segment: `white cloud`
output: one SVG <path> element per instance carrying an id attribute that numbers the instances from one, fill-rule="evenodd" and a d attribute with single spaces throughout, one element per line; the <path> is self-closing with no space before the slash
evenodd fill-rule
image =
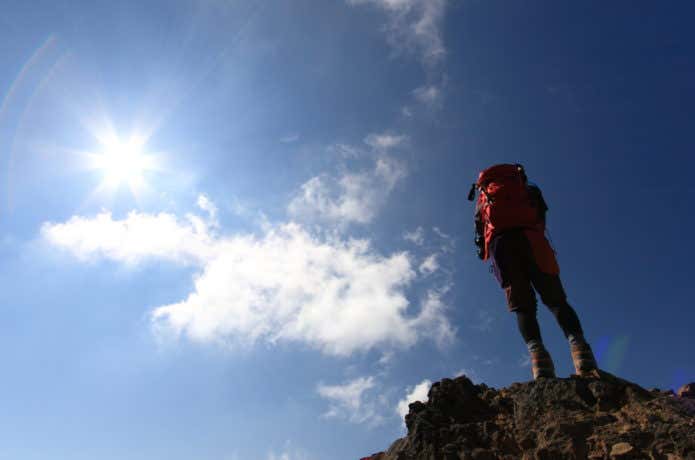
<path id="1" fill-rule="evenodd" d="M 40 230 L 43 238 L 55 246 L 68 250 L 81 260 L 100 258 L 110 259 L 132 265 L 148 259 L 162 259 L 182 263 L 198 263 L 212 258 L 214 253 L 214 241 L 209 232 L 210 223 L 197 216 L 191 215 L 182 220 L 169 213 L 148 214 L 133 211 L 123 220 L 114 220 L 110 212 L 103 212 L 92 218 L 76 216 L 64 223 L 45 223 Z"/>
<path id="2" fill-rule="evenodd" d="M 446 6 L 446 0 L 348 0 L 349 4 L 355 5 L 366 4 L 373 4 L 386 11 L 389 17 L 389 23 L 387 29 L 389 43 L 398 50 L 404 48 L 416 52 L 426 64 L 433 65 L 439 62 L 444 58 L 446 52 L 443 42 L 441 30 Z"/>
<path id="3" fill-rule="evenodd" d="M 321 238 L 311 234 L 301 226 L 293 223 L 273 226 L 262 236 L 244 235 L 214 236 L 207 221 L 191 214 L 185 220 L 166 213 L 153 215 L 133 212 L 121 220 L 114 220 L 110 213 L 102 213 L 92 218 L 74 217 L 64 223 L 47 223 L 42 228 L 43 239 L 83 259 L 108 259 L 129 264 L 155 259 L 198 265 L 202 270 L 195 276 L 193 292 L 179 302 L 154 308 L 152 315 L 154 331 L 187 337 L 191 340 L 232 345 L 284 341 L 304 343 L 331 355 L 346 355 L 375 348 L 406 348 L 424 338 L 431 338 L 441 344 L 453 335 L 438 292 L 431 291 L 415 313 L 410 312 L 406 291 L 416 276 L 409 255 L 403 251 L 385 256 L 374 251 L 367 240 L 344 240 L 338 237 Z"/>
<path id="4" fill-rule="evenodd" d="M 383 417 L 378 414 L 377 403 L 375 400 L 367 398 L 367 392 L 375 387 L 375 382 L 373 377 L 360 377 L 341 385 L 332 385 L 318 384 L 317 391 L 321 397 L 330 401 L 329 409 L 324 415 L 324 417 L 345 419 L 353 423 L 364 423 L 377 424 L 382 421 Z"/>
<path id="5" fill-rule="evenodd" d="M 424 229 L 420 226 L 414 230 L 410 232 L 404 232 L 403 238 L 407 241 L 411 242 L 416 245 L 421 246 L 424 242 Z"/>
<path id="6" fill-rule="evenodd" d="M 397 183 L 405 176 L 405 168 L 399 161 L 387 156 L 378 157 L 373 169 L 355 173 L 346 173 L 339 177 L 334 177 L 326 175 L 313 177 L 303 184 L 300 192 L 291 202 L 288 207 L 289 213 L 296 218 L 343 224 L 356 223 L 364 224 L 369 223 L 384 204 Z"/>
<path id="7" fill-rule="evenodd" d="M 344 355 L 382 345 L 409 346 L 417 341 L 420 328 L 439 319 L 430 317 L 428 310 L 423 308 L 423 316 L 408 318 L 405 313 L 408 303 L 403 291 L 414 277 L 409 258 L 404 252 L 383 258 L 371 252 L 366 241 L 318 241 L 298 225 L 288 224 L 272 231 L 260 239 L 239 236 L 220 243 L 218 255 L 207 263 L 201 275 L 195 281 L 195 291 L 182 302 L 157 308 L 154 313 L 154 320 L 199 341 L 225 341 L 232 337 L 243 338 L 249 342 L 264 339 L 272 342 L 281 339 L 307 343 L 329 354 Z"/>
<path id="8" fill-rule="evenodd" d="M 407 392 L 405 398 L 397 403 L 396 411 L 403 420 L 409 411 L 409 405 L 415 401 L 428 402 L 428 392 L 432 384 L 430 380 L 426 379 Z"/>
<path id="9" fill-rule="evenodd" d="M 419 266 L 419 271 L 424 275 L 428 275 L 434 272 L 439 268 L 439 264 L 437 260 L 437 254 L 432 254 L 426 258 Z"/>
<path id="10" fill-rule="evenodd" d="M 390 133 L 379 133 L 381 134 L 372 133 L 367 136 L 364 141 L 365 143 L 375 149 L 386 150 L 394 148 L 402 145 L 408 140 L 407 136 L 403 135 L 398 135 Z"/>

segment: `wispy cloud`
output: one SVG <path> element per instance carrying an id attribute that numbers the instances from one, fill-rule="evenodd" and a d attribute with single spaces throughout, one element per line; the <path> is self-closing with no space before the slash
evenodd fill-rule
<path id="1" fill-rule="evenodd" d="M 182 335 L 195 341 L 225 344 L 252 344 L 260 340 L 272 343 L 279 341 L 302 342 L 331 355 L 348 355 L 356 351 L 378 348 L 406 348 L 427 337 L 441 343 L 453 335 L 439 291 L 431 291 L 412 315 L 406 291 L 417 275 L 409 255 L 403 251 L 384 256 L 372 249 L 368 240 L 343 239 L 335 236 L 321 237 L 294 223 L 272 225 L 260 236 L 248 234 L 217 235 L 209 219 L 190 214 L 182 218 L 167 213 L 151 214 L 133 212 L 119 220 L 106 213 L 91 217 L 74 217 L 64 223 L 46 223 L 42 229 L 43 239 L 83 259 L 106 259 L 133 265 L 155 259 L 197 266 L 201 269 L 196 276 L 193 291 L 182 301 L 154 308 L 152 315 L 153 328 L 163 334 Z M 213 203 L 203 201 L 208 210 L 215 209 Z"/>
<path id="2" fill-rule="evenodd" d="M 495 320 L 495 318 L 489 311 L 485 310 L 479 310 L 477 313 L 477 321 L 474 322 L 471 327 L 478 330 L 485 332 L 491 330 L 491 327 Z"/>
<path id="3" fill-rule="evenodd" d="M 385 202 L 396 185 L 406 174 L 403 164 L 391 157 L 383 155 L 377 158 L 372 168 L 358 172 L 347 172 L 337 177 L 329 175 L 316 176 L 310 179 L 301 186 L 300 192 L 291 202 L 288 207 L 288 211 L 295 219 L 325 222 L 330 222 L 341 225 L 353 223 L 365 224 L 371 222 Z"/>
<path id="4" fill-rule="evenodd" d="M 418 269 L 420 273 L 424 275 L 428 275 L 434 272 L 439 268 L 439 264 L 437 260 L 437 254 L 432 254 L 424 259 L 424 260 L 420 265 Z"/>
<path id="5" fill-rule="evenodd" d="M 439 108 L 442 103 L 442 90 L 440 86 L 436 85 L 424 85 L 413 90 L 413 95 L 416 100 L 420 103 L 430 108 Z"/>
<path id="6" fill-rule="evenodd" d="M 197 204 L 199 208 L 207 213 L 209 217 L 208 221 L 212 227 L 219 228 L 219 223 L 217 219 L 218 209 L 214 203 L 204 194 L 200 194 L 197 200 Z"/>
<path id="7" fill-rule="evenodd" d="M 343 419 L 355 423 L 368 423 L 374 425 L 383 422 L 383 416 L 379 414 L 378 406 L 379 404 L 378 399 L 368 397 L 368 391 L 374 389 L 376 385 L 373 377 L 368 377 L 360 377 L 340 385 L 331 385 L 319 384 L 317 387 L 318 394 L 323 398 L 328 400 L 330 404 L 328 411 L 323 415 L 326 417 Z"/>
<path id="8" fill-rule="evenodd" d="M 280 138 L 280 142 L 283 143 L 292 143 L 297 142 L 300 138 L 300 137 L 299 133 L 292 133 L 287 135 Z"/>
<path id="9" fill-rule="evenodd" d="M 441 252 L 446 253 L 451 253 L 455 250 L 456 246 L 456 242 L 455 238 L 450 235 L 445 233 L 438 227 L 433 227 L 432 229 L 435 234 L 439 237 L 440 241 L 440 248 Z"/>
<path id="10" fill-rule="evenodd" d="M 424 242 L 424 229 L 420 226 L 414 230 L 403 234 L 403 238 L 408 241 L 420 247 Z"/>
<path id="11" fill-rule="evenodd" d="M 388 21 L 385 27 L 387 40 L 394 50 L 411 53 L 417 56 L 424 65 L 427 72 L 427 83 L 411 91 L 415 104 L 408 103 L 401 108 L 402 116 L 409 118 L 417 112 L 418 106 L 431 110 L 439 110 L 443 105 L 443 92 L 446 78 L 442 70 L 446 52 L 442 31 L 447 4 L 447 0 L 347 0 L 348 4 L 355 5 L 372 4 L 387 13 Z"/>
<path id="12" fill-rule="evenodd" d="M 427 402 L 428 398 L 428 393 L 432 383 L 430 380 L 426 379 L 422 381 L 422 382 L 407 390 L 404 399 L 400 400 L 396 407 L 396 411 L 403 420 L 409 411 L 409 404 L 418 401 L 423 402 Z"/>
<path id="13" fill-rule="evenodd" d="M 388 368 L 392 363 L 395 355 L 394 352 L 389 350 L 390 351 L 383 352 L 377 363 L 380 366 L 384 368 Z"/>
<path id="14" fill-rule="evenodd" d="M 385 11 L 388 15 L 388 24 L 386 28 L 389 43 L 396 49 L 408 51 L 417 53 L 421 60 L 428 65 L 434 65 L 441 61 L 447 53 L 442 38 L 442 26 L 446 5 L 446 0 L 348 0 L 348 3 L 354 5 L 373 4 Z"/>
<path id="15" fill-rule="evenodd" d="M 428 337 L 430 337 L 436 342 L 438 346 L 443 347 L 452 343 L 456 335 L 456 331 L 446 317 L 445 313 L 447 306 L 443 299 L 444 295 L 449 291 L 450 287 L 449 285 L 439 288 L 428 289 L 417 320 L 422 328 L 427 331 Z"/>
<path id="16" fill-rule="evenodd" d="M 365 138 L 364 142 L 368 145 L 375 149 L 382 150 L 387 150 L 401 146 L 408 140 L 407 136 L 390 133 L 372 133 Z"/>
<path id="17" fill-rule="evenodd" d="M 353 145 L 341 143 L 331 144 L 327 149 L 328 151 L 335 154 L 340 158 L 345 159 L 352 159 L 357 158 L 366 153 L 364 149 Z"/>

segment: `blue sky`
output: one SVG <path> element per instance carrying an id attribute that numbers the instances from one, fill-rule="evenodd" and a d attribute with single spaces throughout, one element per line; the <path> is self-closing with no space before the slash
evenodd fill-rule
<path id="1" fill-rule="evenodd" d="M 266 1 L 177 0 L 143 2 L 5 2 L 0 20 L 0 310 L 2 458 L 296 460 L 353 459 L 383 449 L 404 432 L 401 415 L 408 401 L 424 397 L 428 382 L 462 373 L 496 388 L 531 378 L 524 346 L 494 278 L 476 258 L 472 240 L 472 206 L 464 199 L 479 170 L 496 162 L 522 162 L 550 205 L 549 228 L 559 258 L 565 287 L 604 368 L 647 387 L 673 388 L 695 379 L 692 349 L 693 200 L 695 73 L 692 6 L 685 2 L 660 7 L 648 2 L 525 3 L 431 0 Z M 561 376 L 571 373 L 570 353 L 550 315 L 542 306 L 539 315 L 544 336 Z"/>

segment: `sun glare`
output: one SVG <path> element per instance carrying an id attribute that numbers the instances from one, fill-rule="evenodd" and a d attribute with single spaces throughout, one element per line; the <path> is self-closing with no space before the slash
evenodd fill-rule
<path id="1" fill-rule="evenodd" d="M 126 141 L 116 138 L 112 138 L 104 142 L 102 151 L 93 157 L 94 161 L 93 166 L 103 172 L 103 186 L 114 188 L 126 183 L 134 193 L 144 184 L 146 171 L 153 169 L 152 159 L 143 151 L 144 142 L 135 136 Z"/>

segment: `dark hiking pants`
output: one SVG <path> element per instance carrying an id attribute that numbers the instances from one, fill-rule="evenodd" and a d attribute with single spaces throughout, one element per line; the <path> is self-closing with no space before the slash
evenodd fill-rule
<path id="1" fill-rule="evenodd" d="M 540 296 L 542 301 L 550 310 L 556 318 L 566 337 L 570 335 L 579 336 L 584 335 L 576 313 L 567 301 L 566 295 L 558 273 L 545 273 L 540 267 L 556 267 L 557 265 L 549 245 L 543 236 L 541 240 L 536 239 L 536 246 L 541 247 L 536 251 L 524 229 L 508 231 L 499 235 L 491 243 L 491 253 L 494 273 L 505 292 L 509 310 L 516 313 L 520 332 L 527 343 L 531 340 L 541 341 L 541 335 L 536 316 L 537 308 L 536 290 Z M 543 257 L 547 260 L 538 260 Z M 549 256 L 553 259 L 548 261 Z M 547 245 L 547 249 L 542 244 Z"/>

